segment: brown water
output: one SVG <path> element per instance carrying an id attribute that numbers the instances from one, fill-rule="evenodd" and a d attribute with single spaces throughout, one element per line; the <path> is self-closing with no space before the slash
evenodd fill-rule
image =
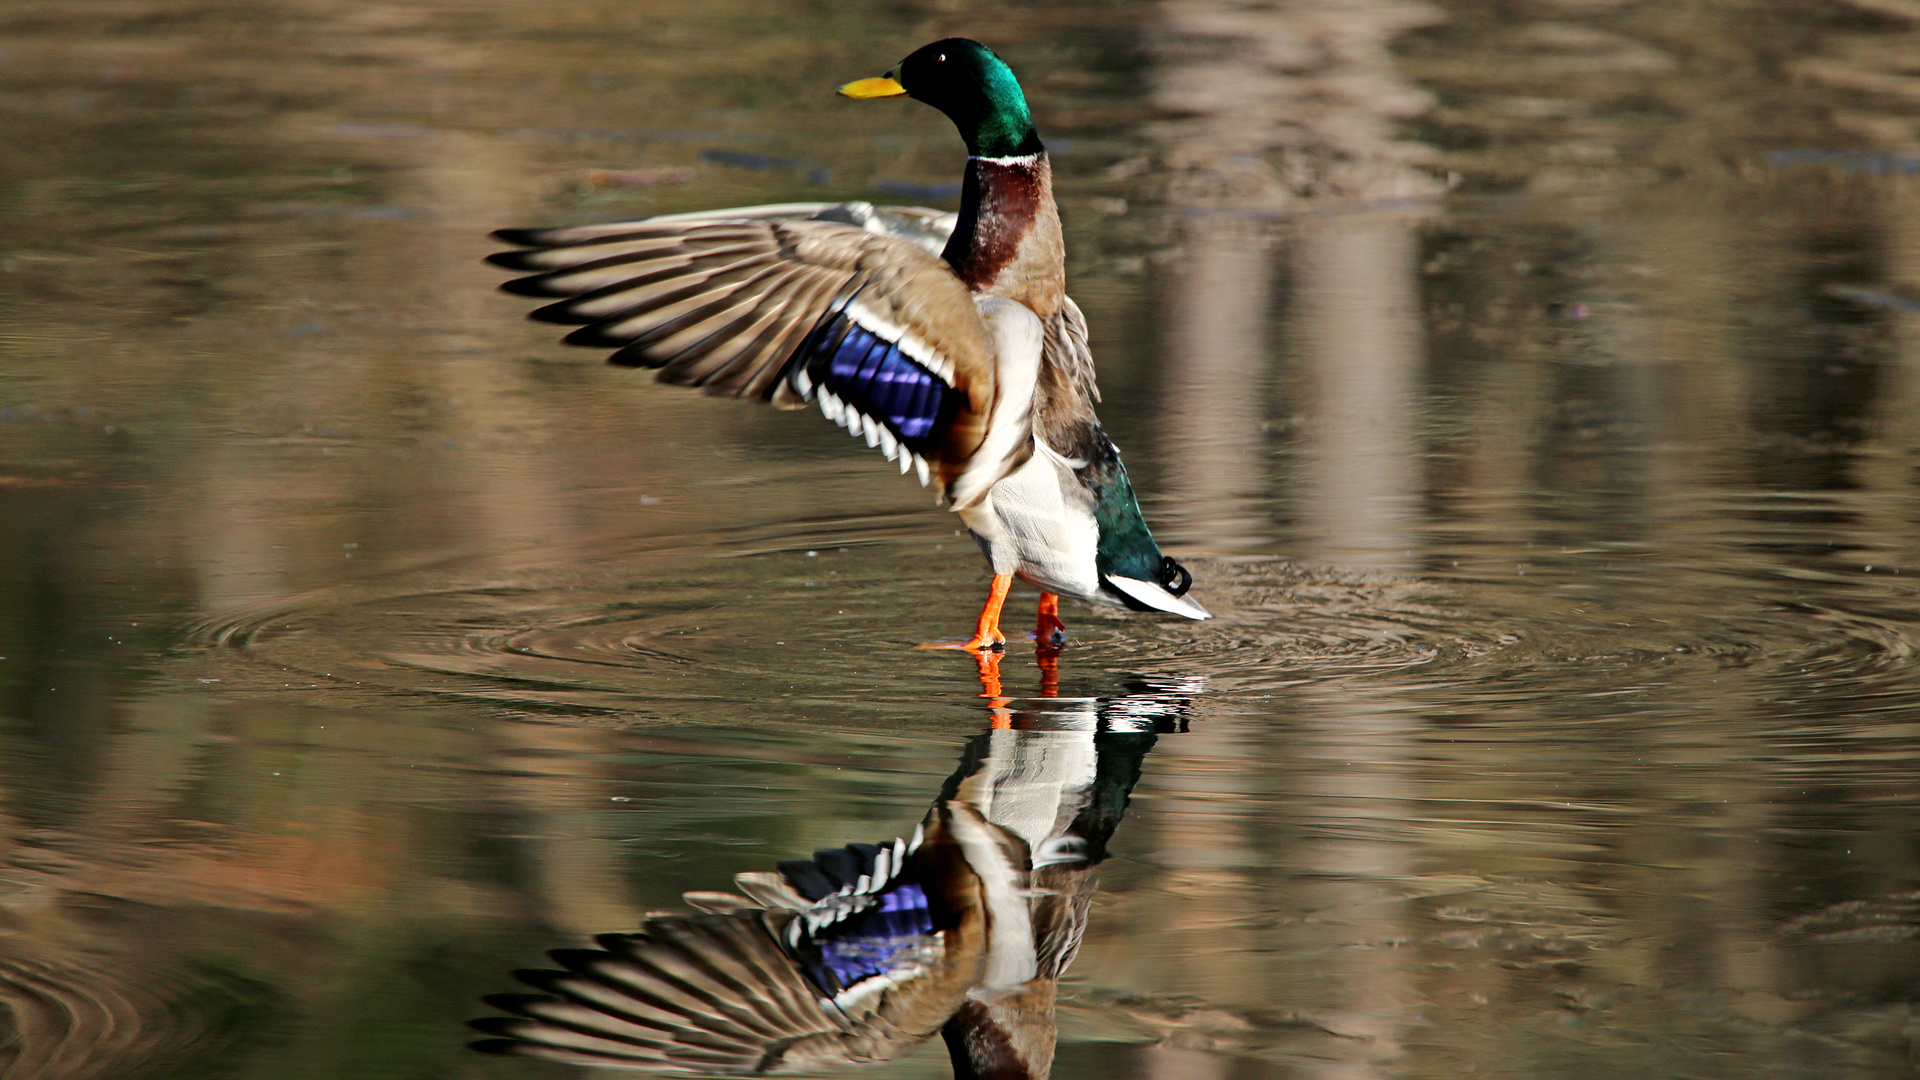
<path id="1" fill-rule="evenodd" d="M 1920 7 L 1908 0 L 1655 5 L 1604 1 L 1077 4 L 473 3 L 12 0 L 0 22 L 0 1076 L 404 1079 L 575 1075 L 470 1053 L 462 1022 L 539 955 L 799 853 L 909 831 L 990 714 L 965 655 L 911 648 L 967 630 L 985 574 L 958 521 L 822 420 L 700 398 L 559 346 L 494 287 L 486 229 L 775 201 L 858 198 L 949 206 L 961 152 L 944 118 L 909 102 L 837 102 L 829 90 L 948 32 L 987 39 L 1021 72 L 1059 169 L 1073 292 L 1089 315 L 1111 429 L 1162 541 L 1193 569 L 1207 624 L 1070 609 L 1058 693 L 1114 702 L 1144 683 L 1183 686 L 1182 723 L 1148 755 L 1062 999 L 1058 1077 L 1906 1077 L 1920 1067 L 1920 230 Z M 1016 700 L 1043 692 L 1030 647 L 1015 644 L 1002 673 Z M 937 1044 L 886 1074 L 943 1076 Z"/>

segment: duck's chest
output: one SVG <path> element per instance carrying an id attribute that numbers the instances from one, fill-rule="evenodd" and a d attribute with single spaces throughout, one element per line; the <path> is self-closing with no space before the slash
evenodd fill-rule
<path id="1" fill-rule="evenodd" d="M 1044 320 L 1058 312 L 1064 300 L 1064 251 L 1061 227 L 1051 188 L 1050 167 L 1044 154 L 1013 158 L 969 158 L 959 220 L 942 256 L 974 294 L 1002 296 L 1023 303 Z"/>

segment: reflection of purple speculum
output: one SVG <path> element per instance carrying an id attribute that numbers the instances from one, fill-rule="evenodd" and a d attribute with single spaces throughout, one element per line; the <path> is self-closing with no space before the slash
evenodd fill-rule
<path id="1" fill-rule="evenodd" d="M 925 944 L 923 936 L 933 929 L 925 893 L 917 883 L 905 883 L 877 897 L 878 904 L 852 916 L 814 936 L 820 950 L 819 963 L 808 965 L 808 974 L 822 987 L 832 993 L 900 966 L 904 949 L 917 951 Z"/>

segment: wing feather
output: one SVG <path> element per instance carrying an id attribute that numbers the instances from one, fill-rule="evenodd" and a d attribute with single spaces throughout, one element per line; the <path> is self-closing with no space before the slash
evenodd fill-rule
<path id="1" fill-rule="evenodd" d="M 650 951 L 647 965 L 610 961 L 600 957 L 588 962 L 580 974 L 625 991 L 647 1006 L 677 1015 L 682 1025 L 703 1031 L 738 1038 L 751 1038 L 756 1034 L 750 1027 L 737 1023 L 728 1013 L 728 1007 L 715 998 L 709 988 L 683 978 L 685 967 L 680 958 L 665 949 Z"/>
<path id="2" fill-rule="evenodd" d="M 628 223 L 620 232 L 581 240 L 567 238 L 568 230 L 504 230 L 493 234 L 501 240 L 516 234 L 533 246 L 528 250 L 495 253 L 487 261 L 510 270 L 536 271 L 536 277 L 545 280 L 575 272 L 669 256 L 692 257 L 733 246 L 765 241 L 765 232 L 755 226 L 739 224 L 706 226 L 697 237 L 689 238 L 688 227 L 664 226 L 646 222 Z"/>
<path id="3" fill-rule="evenodd" d="M 676 332 L 738 302 L 741 293 L 753 300 L 770 282 L 779 280 L 790 269 L 771 258 L 738 262 L 691 280 L 679 279 L 661 282 L 639 292 L 648 294 L 637 298 L 630 292 L 602 298 L 597 305 L 610 310 L 596 322 L 567 336 L 569 343 L 608 346 L 642 345 L 669 362 L 678 355 L 678 348 L 669 342 Z"/>
<path id="4" fill-rule="evenodd" d="M 726 258 L 650 259 L 636 271 L 621 273 L 623 268 L 604 268 L 591 274 L 593 288 L 537 310 L 534 319 L 567 324 L 607 323 L 629 312 L 646 310 L 679 297 L 694 295 L 707 288 L 718 288 L 738 282 L 742 271 L 779 262 L 776 252 L 761 251 L 744 253 L 728 252 Z"/>
<path id="5" fill-rule="evenodd" d="M 711 302 L 641 335 L 640 342 L 674 358 L 662 370 L 687 371 L 698 359 L 719 355 L 721 363 L 737 355 L 741 347 L 750 346 L 761 332 L 783 320 L 784 305 L 799 277 L 791 266 L 778 265 L 742 281 L 729 292 L 713 295 Z M 684 380 L 691 385 L 704 385 L 709 379 Z M 679 381 L 664 376 L 663 381 Z"/>
<path id="6" fill-rule="evenodd" d="M 789 328 L 778 306 L 779 292 L 749 301 L 682 333 L 691 340 L 675 359 L 661 370 L 660 381 L 678 385 L 704 386 L 716 396 L 740 396 L 733 382 L 743 366 L 750 375 L 752 368 L 751 359 L 763 357 L 769 345 L 782 337 Z M 784 283 L 781 293 L 795 291 L 798 281 Z"/>
<path id="7" fill-rule="evenodd" d="M 576 244 L 630 234 L 641 224 L 653 226 L 776 220 L 827 220 L 856 225 L 877 232 L 898 231 L 892 227 L 900 223 L 924 232 L 936 230 L 950 233 L 956 216 L 952 212 L 920 207 L 898 206 L 876 207 L 865 202 L 841 203 L 801 202 L 727 208 L 656 216 L 639 222 L 631 221 L 579 226 L 496 230 L 493 237 L 523 247 L 550 247 Z"/>
<path id="8" fill-rule="evenodd" d="M 674 1009 L 662 1007 L 598 978 L 585 978 L 563 972 L 523 971 L 517 976 L 528 985 L 626 1021 L 647 1025 L 667 1032 L 687 1026 L 687 1019 Z M 541 999 L 521 995 L 516 997 L 496 999 L 491 1003 L 525 1015 L 524 1003 Z"/>
<path id="9" fill-rule="evenodd" d="M 738 396 L 766 399 L 771 394 L 774 405 L 785 407 L 803 407 L 806 403 L 804 395 L 796 394 L 786 380 L 782 379 L 784 358 L 792 356 L 812 328 L 798 320 L 776 324 L 775 331 L 762 348 L 744 353 L 738 367 L 715 393 L 726 393 L 728 387 L 737 387 Z M 828 304 L 841 287 L 835 275 L 813 268 L 802 270 L 800 290 L 787 303 L 811 310 Z"/>
<path id="10" fill-rule="evenodd" d="M 508 1019 L 491 1024 L 481 1029 L 507 1039 L 504 1045 L 490 1041 L 476 1044 L 476 1048 L 496 1052 L 505 1052 L 582 1064 L 604 1065 L 623 1062 L 643 1062 L 667 1064 L 666 1055 L 659 1050 L 613 1039 L 581 1033 L 563 1025 L 531 1018 L 518 1020 Z"/>
<path id="11" fill-rule="evenodd" d="M 719 976 L 729 980 L 744 999 L 757 1001 L 766 1012 L 770 1032 L 781 1035 L 794 1030 L 812 1030 L 820 1026 L 822 1014 L 811 990 L 794 980 L 768 979 L 764 973 L 788 962 L 770 932 L 736 933 L 730 924 L 722 931 L 707 923 L 689 922 L 684 925 L 696 932 L 678 938 L 682 949 L 707 961 Z"/>

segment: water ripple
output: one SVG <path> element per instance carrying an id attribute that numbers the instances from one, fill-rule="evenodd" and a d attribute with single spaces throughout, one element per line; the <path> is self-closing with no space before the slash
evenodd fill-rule
<path id="1" fill-rule="evenodd" d="M 914 645 L 955 637 L 968 626 L 980 582 L 957 545 L 905 541 L 885 523 L 873 537 L 843 523 L 830 530 L 734 539 L 698 553 L 633 553 L 598 565 L 463 578 L 453 569 L 326 590 L 202 620 L 190 637 L 229 690 L 319 687 L 489 702 L 511 707 L 666 719 L 733 712 L 790 717 L 898 714 L 903 707 L 968 698 L 970 669 Z M 1360 680 L 1453 710 L 1551 694 L 1602 703 L 1657 697 L 1666 688 L 1742 672 L 1748 691 L 1779 699 L 1779 714 L 1833 712 L 1836 696 L 1853 698 L 1853 710 L 1908 708 L 1917 697 L 1909 674 L 1917 645 L 1899 593 L 1824 591 L 1820 604 L 1802 598 L 1789 579 L 1667 568 L 1606 579 L 1574 564 L 1508 580 L 1460 574 L 1423 576 L 1307 569 L 1276 560 L 1195 560 L 1214 619 L 1199 623 L 1086 608 L 1068 612 L 1072 636 L 1062 667 L 1205 676 L 1214 695 L 1262 696 L 1305 684 Z M 1016 595 L 1005 624 L 1015 637 L 1031 601 Z"/>

